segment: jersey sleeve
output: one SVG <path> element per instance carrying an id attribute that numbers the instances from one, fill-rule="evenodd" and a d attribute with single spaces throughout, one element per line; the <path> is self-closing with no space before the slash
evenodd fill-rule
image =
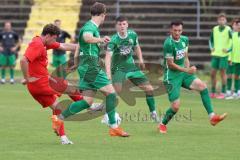
<path id="1" fill-rule="evenodd" d="M 45 47 L 47 47 L 47 51 L 49 49 L 58 49 L 60 47 L 60 43 L 59 42 L 55 42 L 51 44 Z"/>
<path id="2" fill-rule="evenodd" d="M 14 32 L 13 36 L 14 36 L 15 41 L 17 41 L 18 43 L 19 39 L 19 35 L 18 34 Z"/>
<path id="3" fill-rule="evenodd" d="M 138 37 L 137 33 L 135 33 L 134 48 L 135 47 L 139 45 Z"/>
<path id="4" fill-rule="evenodd" d="M 89 34 L 93 35 L 95 31 L 92 27 L 87 27 L 89 28 L 84 28 L 83 33 L 83 37 L 85 34 Z"/>
<path id="5" fill-rule="evenodd" d="M 68 32 L 64 31 L 65 37 L 66 38 L 71 39 L 71 36 Z"/>
<path id="6" fill-rule="evenodd" d="M 173 58 L 174 57 L 173 53 L 172 44 L 171 46 L 171 41 L 166 41 L 164 44 L 163 48 L 164 52 L 164 58 Z"/>
<path id="7" fill-rule="evenodd" d="M 43 49 L 42 46 L 38 45 L 34 43 L 30 43 L 28 47 L 25 52 L 24 56 L 31 62 L 32 62 L 40 56 L 41 56 L 42 50 Z"/>

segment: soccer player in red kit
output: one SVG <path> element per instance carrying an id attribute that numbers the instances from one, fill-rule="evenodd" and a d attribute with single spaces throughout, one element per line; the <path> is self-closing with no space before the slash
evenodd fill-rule
<path id="1" fill-rule="evenodd" d="M 47 49 L 58 49 L 66 51 L 73 51 L 77 48 L 75 44 L 60 43 L 56 42 L 56 39 L 60 33 L 60 29 L 56 26 L 52 24 L 47 24 L 43 29 L 41 36 L 34 37 L 28 46 L 23 57 L 20 62 L 22 71 L 24 78 L 22 81 L 22 83 L 27 85 L 28 90 L 35 100 L 41 104 L 43 108 L 49 107 L 53 110 L 53 114 L 52 118 L 53 126 L 54 131 L 60 136 L 61 142 L 63 144 L 74 144 L 66 137 L 64 130 L 64 126 L 63 122 L 58 120 L 56 115 L 61 111 L 57 109 L 59 104 L 57 100 L 58 96 L 62 94 L 67 92 L 71 98 L 75 101 L 81 100 L 82 96 L 78 92 L 78 90 L 68 89 L 68 84 L 66 80 L 62 80 L 58 78 L 50 76 L 47 69 L 48 62 L 47 53 Z"/>

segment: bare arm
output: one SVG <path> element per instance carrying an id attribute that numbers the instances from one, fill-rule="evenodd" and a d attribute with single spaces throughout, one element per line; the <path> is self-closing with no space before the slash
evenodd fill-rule
<path id="1" fill-rule="evenodd" d="M 111 60 L 112 56 L 111 52 L 107 51 L 106 52 L 105 61 L 105 65 L 106 73 L 108 77 L 109 81 L 110 80 L 112 79 L 111 74 Z"/>
<path id="2" fill-rule="evenodd" d="M 99 43 L 108 43 L 110 40 L 111 39 L 107 36 L 102 37 L 104 38 L 96 37 L 93 36 L 93 35 L 89 33 L 85 33 L 83 36 L 84 41 L 88 43 L 94 43 L 92 44 Z"/>
<path id="3" fill-rule="evenodd" d="M 17 52 L 16 51 L 20 46 L 22 41 L 20 40 L 22 39 L 19 39 L 15 46 L 11 48 L 12 53 L 13 52 Z"/>
<path id="4" fill-rule="evenodd" d="M 28 81 L 29 77 L 28 72 L 28 67 L 29 63 L 28 59 L 24 56 L 23 57 L 20 61 L 20 65 L 21 69 L 24 79 Z"/>
<path id="5" fill-rule="evenodd" d="M 182 72 L 186 72 L 187 73 L 192 74 L 196 72 L 196 67 L 195 66 L 184 68 L 186 67 L 182 67 L 174 63 L 174 62 L 173 58 L 167 58 L 167 64 L 170 69 L 175 70 Z"/>
<path id="6" fill-rule="evenodd" d="M 39 79 L 39 78 L 34 77 L 30 77 L 28 73 L 29 66 L 29 62 L 27 58 L 24 56 L 23 57 L 20 61 L 20 65 L 23 76 L 24 77 L 22 81 L 20 82 L 24 85 L 30 82 L 33 82 Z"/>
<path id="7" fill-rule="evenodd" d="M 74 54 L 74 66 L 78 66 L 79 64 L 79 51 L 80 47 L 78 43 Z"/>
<path id="8" fill-rule="evenodd" d="M 66 51 L 75 51 L 77 47 L 77 44 L 69 43 L 60 43 L 60 45 L 58 49 Z"/>
<path id="9" fill-rule="evenodd" d="M 185 55 L 185 60 L 184 64 L 185 62 L 185 67 L 188 68 L 190 67 L 190 63 L 188 55 L 188 52 L 186 50 Z"/>
<path id="10" fill-rule="evenodd" d="M 67 73 L 70 73 L 74 71 L 78 68 L 79 64 L 79 51 L 80 47 L 79 44 L 76 44 L 76 49 L 74 53 L 73 65 L 69 66 L 66 70 Z"/>
<path id="11" fill-rule="evenodd" d="M 143 60 L 141 48 L 138 44 L 135 48 L 135 52 L 139 60 L 139 64 L 141 69 L 145 69 L 145 65 Z"/>

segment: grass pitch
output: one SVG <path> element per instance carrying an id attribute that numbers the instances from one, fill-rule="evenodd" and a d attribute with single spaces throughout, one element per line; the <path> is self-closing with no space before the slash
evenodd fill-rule
<path id="1" fill-rule="evenodd" d="M 217 113 L 228 112 L 228 117 L 224 122 L 213 128 L 209 123 L 208 117 L 201 103 L 199 95 L 196 92 L 182 91 L 181 98 L 181 108 L 175 119 L 170 122 L 168 126 L 168 133 L 164 136 L 157 132 L 157 125 L 149 120 L 147 106 L 144 98 L 138 99 L 136 106 L 130 107 L 120 100 L 118 111 L 123 118 L 122 127 L 132 135 L 128 138 L 109 137 L 108 132 L 108 128 L 104 125 L 100 123 L 101 117 L 93 120 L 81 122 L 66 122 L 65 127 L 70 138 L 75 144 L 66 146 L 60 145 L 59 140 L 52 132 L 51 127 L 50 115 L 51 115 L 50 109 L 42 109 L 40 105 L 30 96 L 25 87 L 19 84 L 15 85 L 5 85 L 0 85 L 0 159 L 3 160 L 56 160 L 76 159 L 91 160 L 119 160 L 117 159 L 133 160 L 137 159 L 142 160 L 162 160 L 198 160 L 202 159 L 213 160 L 240 160 L 240 155 L 239 150 L 240 146 L 239 142 L 240 138 L 240 100 L 213 100 L 214 108 Z M 164 113 L 169 104 L 166 94 L 155 99 L 160 113 Z"/>

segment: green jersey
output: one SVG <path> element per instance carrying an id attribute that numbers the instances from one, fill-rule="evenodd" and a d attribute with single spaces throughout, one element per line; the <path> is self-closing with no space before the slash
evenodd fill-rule
<path id="1" fill-rule="evenodd" d="M 83 39 L 84 34 L 92 34 L 94 38 L 95 37 L 100 37 L 100 35 L 98 27 L 91 19 L 90 21 L 86 22 L 84 26 L 80 29 L 79 35 L 80 55 L 80 66 L 84 66 L 93 67 L 99 66 L 98 62 L 99 58 L 100 50 L 100 44 L 96 44 L 90 43 L 85 42 L 84 37 Z"/>
<path id="2" fill-rule="evenodd" d="M 188 38 L 189 37 L 184 36 L 180 36 L 180 39 L 177 41 L 176 41 L 171 37 L 173 36 L 170 36 L 165 40 L 163 48 L 164 50 L 164 80 L 166 81 L 177 78 L 182 72 L 181 72 L 177 70 L 173 70 L 168 67 L 167 62 L 167 58 L 173 58 L 175 64 L 180 65 L 178 66 L 184 67 L 185 57 L 185 52 L 187 52 L 189 43 Z"/>
<path id="3" fill-rule="evenodd" d="M 117 70 L 128 71 L 133 71 L 137 69 L 136 65 L 135 65 L 133 56 L 134 52 L 134 48 L 139 45 L 138 39 L 138 35 L 132 30 L 128 29 L 126 37 L 121 37 L 118 32 L 112 36 L 107 48 L 108 50 L 112 55 L 112 60 L 111 67 L 113 72 Z"/>

